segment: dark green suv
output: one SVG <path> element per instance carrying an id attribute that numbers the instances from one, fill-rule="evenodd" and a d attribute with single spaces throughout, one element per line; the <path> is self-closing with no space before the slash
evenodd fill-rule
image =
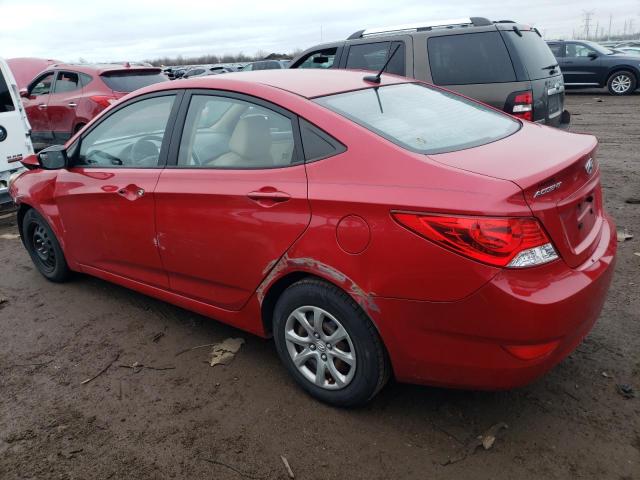
<path id="1" fill-rule="evenodd" d="M 335 68 L 377 71 L 382 67 L 390 54 L 398 48 L 386 68 L 385 72 L 414 78 L 441 86 L 488 104 L 524 119 L 556 126 L 569 123 L 569 115 L 564 110 L 564 83 L 557 61 L 537 29 L 509 21 L 492 22 L 480 16 L 464 19 L 397 26 L 356 31 L 347 40 L 320 45 L 307 50 L 293 60 L 290 68 Z"/>

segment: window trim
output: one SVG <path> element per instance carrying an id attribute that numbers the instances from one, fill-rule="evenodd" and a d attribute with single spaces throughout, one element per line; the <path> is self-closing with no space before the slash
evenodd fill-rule
<path id="1" fill-rule="evenodd" d="M 331 154 L 314 158 L 307 158 L 307 154 L 304 150 L 304 140 L 301 143 L 305 159 L 305 163 L 311 163 L 333 157 L 344 153 L 348 150 L 347 146 L 311 122 L 301 117 L 298 117 L 299 127 L 301 138 L 302 140 L 302 128 L 310 128 L 317 135 L 335 148 L 335 151 Z"/>
<path id="2" fill-rule="evenodd" d="M 83 132 L 82 136 L 67 149 L 75 148 L 73 158 L 70 158 L 70 165 L 68 168 L 125 170 L 131 169 L 152 170 L 165 168 L 167 164 L 167 158 L 170 142 L 171 132 L 175 129 L 175 125 L 178 111 L 181 105 L 184 94 L 184 90 L 178 89 L 164 90 L 141 95 L 130 99 L 116 106 L 96 122 L 90 125 L 88 129 Z M 83 140 L 95 129 L 114 114 L 129 106 L 141 101 L 164 96 L 175 96 L 174 102 L 166 125 L 157 166 L 135 166 L 137 167 L 123 166 L 83 165 L 77 165 Z"/>
<path id="3" fill-rule="evenodd" d="M 198 171 L 228 170 L 233 171 L 252 171 L 269 170 L 289 168 L 301 165 L 305 163 L 297 114 L 261 98 L 237 92 L 212 89 L 187 89 L 185 93 L 176 116 L 176 120 L 171 137 L 166 160 L 165 168 Z M 286 117 L 291 121 L 294 140 L 294 148 L 290 165 L 257 168 L 213 167 L 206 168 L 194 166 L 178 165 L 178 159 L 180 146 L 185 127 L 188 111 L 192 97 L 198 95 L 229 98 L 254 104 L 271 110 Z"/>

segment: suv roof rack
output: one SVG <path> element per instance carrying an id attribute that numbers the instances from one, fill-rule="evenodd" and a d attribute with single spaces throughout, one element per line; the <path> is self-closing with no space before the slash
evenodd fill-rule
<path id="1" fill-rule="evenodd" d="M 407 32 L 413 32 L 428 31 L 437 28 L 448 28 L 478 26 L 490 26 L 494 23 L 483 17 L 468 17 L 470 18 L 451 19 L 392 26 L 366 29 L 357 31 L 348 37 L 349 40 L 378 35 L 402 33 Z"/>

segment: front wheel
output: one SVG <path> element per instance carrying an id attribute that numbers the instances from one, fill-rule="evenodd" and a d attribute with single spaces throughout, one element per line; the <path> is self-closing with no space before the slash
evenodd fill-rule
<path id="1" fill-rule="evenodd" d="M 25 215 L 22 224 L 22 233 L 25 246 L 33 262 L 40 273 L 49 280 L 55 282 L 62 282 L 68 279 L 71 273 L 59 243 L 53 231 L 44 218 L 34 210 L 30 209 Z"/>
<path id="2" fill-rule="evenodd" d="M 368 401 L 384 386 L 390 375 L 390 367 L 386 353 L 377 331 L 367 316 L 351 297 L 335 286 L 319 280 L 305 278 L 286 289 L 277 302 L 274 313 L 273 329 L 276 348 L 281 359 L 287 369 L 301 387 L 314 397 L 329 404 L 346 407 L 359 405 Z"/>
<path id="3" fill-rule="evenodd" d="M 613 95 L 627 95 L 632 93 L 636 89 L 637 83 L 636 77 L 632 72 L 626 71 L 619 71 L 611 75 L 607 83 L 608 90 Z"/>

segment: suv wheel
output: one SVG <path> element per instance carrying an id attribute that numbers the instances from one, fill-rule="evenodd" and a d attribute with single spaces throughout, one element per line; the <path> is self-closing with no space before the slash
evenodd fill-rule
<path id="1" fill-rule="evenodd" d="M 608 90 L 613 95 L 626 95 L 632 93 L 636 88 L 636 78 L 634 74 L 628 71 L 618 71 L 611 75 L 607 83 Z"/>
<path id="2" fill-rule="evenodd" d="M 25 215 L 22 224 L 22 232 L 25 246 L 33 262 L 41 274 L 51 281 L 58 282 L 62 282 L 68 279 L 71 273 L 68 267 L 61 248 L 54 233 L 44 218 L 33 209 L 30 209 Z"/>
<path id="3" fill-rule="evenodd" d="M 366 403 L 384 386 L 390 375 L 390 368 L 386 353 L 377 331 L 367 316 L 349 295 L 333 285 L 314 279 L 306 279 L 298 282 L 286 289 L 277 302 L 274 313 L 273 328 L 276 347 L 281 360 L 299 385 L 315 398 L 332 405 L 348 407 Z"/>

